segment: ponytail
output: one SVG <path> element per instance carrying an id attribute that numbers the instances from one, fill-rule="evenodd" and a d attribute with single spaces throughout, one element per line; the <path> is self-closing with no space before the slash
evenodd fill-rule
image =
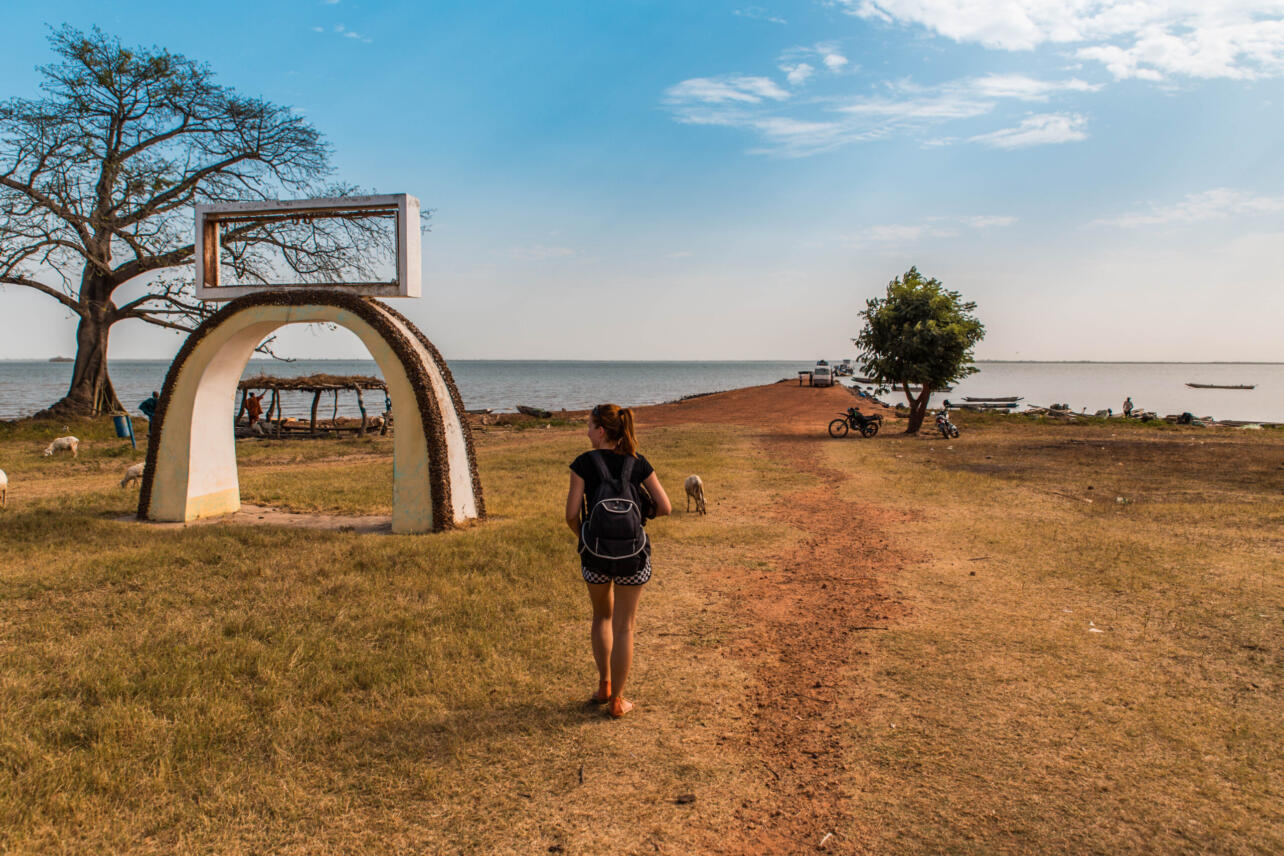
<path id="1" fill-rule="evenodd" d="M 634 423 L 631 408 L 622 408 L 619 412 L 621 427 L 620 435 L 617 445 L 617 450 L 623 454 L 633 457 L 637 457 L 638 445 L 634 431 Z"/>
<path id="2" fill-rule="evenodd" d="M 593 408 L 591 415 L 593 422 L 604 430 L 608 439 L 612 442 L 617 452 L 634 457 L 638 455 L 638 445 L 634 429 L 633 415 L 630 408 L 622 408 L 614 404 L 601 404 Z"/>

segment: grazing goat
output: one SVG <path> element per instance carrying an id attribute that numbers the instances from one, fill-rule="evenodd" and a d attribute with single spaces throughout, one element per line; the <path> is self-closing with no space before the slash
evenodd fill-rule
<path id="1" fill-rule="evenodd" d="M 698 475 L 689 475 L 684 482 L 684 487 L 687 498 L 687 511 L 690 511 L 691 500 L 695 500 L 698 513 L 703 515 L 707 513 L 706 504 L 702 481 Z"/>
<path id="2" fill-rule="evenodd" d="M 0 470 L 0 508 L 6 507 L 7 501 L 7 494 L 8 480 L 6 475 L 3 470 Z"/>
<path id="3" fill-rule="evenodd" d="M 137 481 L 141 482 L 144 473 L 145 465 L 144 461 L 128 467 L 120 483 L 120 487 L 124 488 L 132 482 Z"/>
<path id="4" fill-rule="evenodd" d="M 78 457 L 78 453 L 79 439 L 73 436 L 65 436 L 55 439 L 44 451 L 44 456 L 51 456 L 59 451 L 70 451 L 74 457 Z"/>

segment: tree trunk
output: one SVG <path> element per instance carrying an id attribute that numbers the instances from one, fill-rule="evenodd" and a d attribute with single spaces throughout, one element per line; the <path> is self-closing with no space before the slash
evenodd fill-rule
<path id="1" fill-rule="evenodd" d="M 910 412 L 905 434 L 916 434 L 920 429 L 927 413 L 929 399 L 932 391 L 929 386 L 924 385 L 916 400 L 908 390 L 908 384 L 904 384 L 903 387 L 910 405 Z"/>
<path id="2" fill-rule="evenodd" d="M 81 317 L 77 330 L 77 349 L 71 382 L 66 396 L 51 407 L 44 413 L 57 416 L 72 415 L 94 416 L 124 410 L 118 399 L 108 373 L 107 354 L 110 324 L 104 312 L 91 305 Z"/>

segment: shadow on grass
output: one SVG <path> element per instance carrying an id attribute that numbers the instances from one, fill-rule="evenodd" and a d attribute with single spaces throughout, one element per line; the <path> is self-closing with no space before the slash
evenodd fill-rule
<path id="1" fill-rule="evenodd" d="M 541 741 L 586 724 L 598 722 L 605 726 L 612 722 L 602 705 L 588 703 L 586 699 L 559 699 L 500 703 L 457 710 L 434 716 L 425 717 L 414 714 L 370 725 L 366 728 L 352 728 L 347 723 L 340 733 L 344 751 L 361 758 L 364 766 L 374 760 L 410 760 L 446 765 L 464 754 L 485 753 L 489 747 L 529 737 Z"/>

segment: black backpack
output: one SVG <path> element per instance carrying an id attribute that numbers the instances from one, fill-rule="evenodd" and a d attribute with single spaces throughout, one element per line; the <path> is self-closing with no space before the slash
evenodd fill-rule
<path id="1" fill-rule="evenodd" d="M 581 527 L 581 552 L 606 560 L 630 559 L 646 551 L 649 545 L 644 526 L 644 511 L 639 490 L 631 481 L 635 457 L 624 456 L 621 475 L 617 478 L 611 476 L 604 459 L 605 452 L 595 450 L 589 454 L 601 481 L 588 501 L 588 512 Z"/>

